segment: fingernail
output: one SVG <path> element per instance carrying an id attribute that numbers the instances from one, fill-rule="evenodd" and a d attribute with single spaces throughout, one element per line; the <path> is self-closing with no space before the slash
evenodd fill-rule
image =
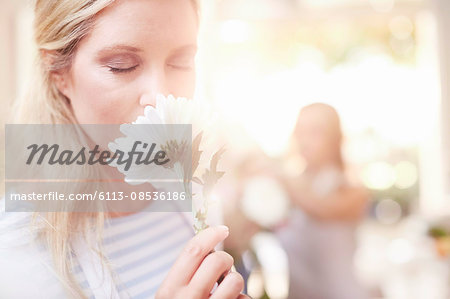
<path id="1" fill-rule="evenodd" d="M 223 225 L 220 225 L 217 227 L 228 234 L 229 232 L 229 228 L 227 226 Z"/>

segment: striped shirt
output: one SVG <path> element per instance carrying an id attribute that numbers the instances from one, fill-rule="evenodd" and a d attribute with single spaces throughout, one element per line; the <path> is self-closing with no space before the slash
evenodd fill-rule
<path id="1" fill-rule="evenodd" d="M 105 274 L 101 271 L 94 272 L 99 263 L 95 264 L 95 259 L 89 258 L 96 255 L 86 247 L 85 242 L 79 242 L 82 246 L 74 246 L 75 251 L 72 255 L 74 263 L 72 272 L 79 283 L 89 298 L 153 298 L 158 288 L 184 246 L 194 235 L 192 224 L 192 217 L 190 212 L 180 212 L 175 209 L 171 212 L 142 211 L 128 216 L 109 219 L 105 222 L 104 235 L 102 245 L 104 254 L 107 258 L 112 271 Z M 29 228 L 30 213 L 8 213 L 2 212 L 0 216 L 0 298 L 65 298 L 64 291 L 51 266 L 49 251 L 31 241 L 34 237 L 33 233 Z M 110 290 L 104 288 L 107 281 L 110 274 Z M 94 274 L 99 272 L 104 274 L 100 279 Z M 21 287 L 27 284 L 27 288 Z"/>

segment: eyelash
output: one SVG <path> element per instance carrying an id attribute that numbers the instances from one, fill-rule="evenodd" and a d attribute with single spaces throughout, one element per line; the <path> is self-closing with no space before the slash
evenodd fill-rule
<path id="1" fill-rule="evenodd" d="M 119 74 L 132 72 L 133 71 L 139 66 L 137 65 L 129 68 L 119 68 L 109 67 L 109 71 L 113 73 L 119 73 Z M 173 65 L 169 65 L 170 67 L 183 71 L 189 71 L 193 69 L 193 67 L 184 67 Z"/>
<path id="2" fill-rule="evenodd" d="M 193 69 L 193 67 L 184 67 L 173 65 L 171 65 L 169 64 L 170 67 L 180 70 L 185 71 L 189 71 Z"/>
<path id="3" fill-rule="evenodd" d="M 133 71 L 137 68 L 138 65 L 128 68 L 124 68 L 124 69 L 119 68 L 109 67 L 109 71 L 111 71 L 113 73 L 127 73 Z"/>

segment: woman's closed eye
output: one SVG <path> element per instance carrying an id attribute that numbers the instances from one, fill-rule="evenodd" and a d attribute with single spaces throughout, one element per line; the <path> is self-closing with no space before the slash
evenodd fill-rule
<path id="1" fill-rule="evenodd" d="M 182 54 L 184 55 L 179 55 L 170 59 L 167 64 L 169 67 L 180 70 L 188 71 L 193 69 L 195 65 L 195 54 Z"/>
<path id="2" fill-rule="evenodd" d="M 134 71 L 139 65 L 140 64 L 140 60 L 133 55 L 121 54 L 123 55 L 112 56 L 114 57 L 108 57 L 102 61 L 103 66 L 107 68 L 110 72 L 115 73 L 126 73 Z"/>
<path id="3" fill-rule="evenodd" d="M 112 73 L 126 73 L 134 71 L 138 66 L 139 65 L 128 66 L 121 65 L 117 66 L 107 66 Z"/>

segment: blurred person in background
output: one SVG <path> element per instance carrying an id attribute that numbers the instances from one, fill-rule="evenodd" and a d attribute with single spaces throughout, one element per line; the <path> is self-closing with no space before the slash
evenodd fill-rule
<path id="1" fill-rule="evenodd" d="M 283 179 L 293 207 L 290 211 L 286 224 L 277 230 L 276 234 L 288 256 L 290 268 L 289 272 L 290 277 L 289 298 L 326 299 L 355 299 L 366 298 L 363 290 L 359 285 L 353 273 L 353 255 L 355 247 L 355 230 L 359 221 L 363 218 L 368 197 L 365 190 L 350 181 L 345 172 L 345 166 L 341 152 L 342 135 L 339 116 L 335 109 L 327 104 L 316 103 L 305 107 L 300 112 L 292 138 L 298 147 L 297 152 L 304 160 L 307 165 L 301 174 Z"/>

